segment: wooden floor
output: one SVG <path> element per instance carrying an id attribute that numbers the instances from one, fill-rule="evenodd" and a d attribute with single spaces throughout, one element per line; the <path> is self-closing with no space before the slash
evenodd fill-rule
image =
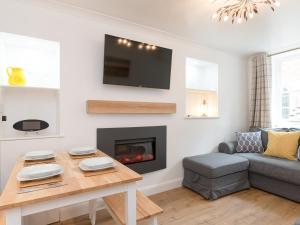
<path id="1" fill-rule="evenodd" d="M 253 189 L 240 192 L 220 199 L 215 201 L 207 201 L 197 194 L 185 188 L 179 188 L 152 196 L 151 199 L 164 209 L 164 213 L 159 218 L 159 224 L 162 225 L 293 225 L 297 217 L 300 217 L 300 204 L 264 192 L 259 190 Z M 104 210 L 100 210 L 97 215 L 97 225 L 111 225 L 115 224 L 108 213 Z M 83 216 L 60 223 L 66 225 L 90 225 L 90 223 L 87 216 Z M 140 225 L 147 225 L 143 221 Z"/>

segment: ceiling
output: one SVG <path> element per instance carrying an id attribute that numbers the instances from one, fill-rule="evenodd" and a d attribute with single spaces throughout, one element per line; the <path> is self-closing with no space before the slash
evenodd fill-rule
<path id="1" fill-rule="evenodd" d="M 251 54 L 262 51 L 273 52 L 295 47 L 300 47 L 300 0 L 281 0 L 281 6 L 273 13 L 269 8 L 264 8 L 249 22 L 242 24 L 218 23 L 211 21 L 211 16 L 218 5 L 209 3 L 209 0 L 59 0 L 62 2 L 75 6 L 95 11 L 115 17 L 121 18 L 132 22 L 148 26 L 168 32 L 200 44 L 222 50 L 240 54 Z"/>

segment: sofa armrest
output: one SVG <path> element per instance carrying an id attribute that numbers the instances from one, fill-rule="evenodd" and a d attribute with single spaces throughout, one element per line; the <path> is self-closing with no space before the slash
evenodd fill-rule
<path id="1" fill-rule="evenodd" d="M 236 149 L 237 143 L 236 141 L 231 141 L 233 142 L 223 142 L 219 144 L 218 149 L 219 152 L 228 154 L 232 154 L 236 153 Z"/>

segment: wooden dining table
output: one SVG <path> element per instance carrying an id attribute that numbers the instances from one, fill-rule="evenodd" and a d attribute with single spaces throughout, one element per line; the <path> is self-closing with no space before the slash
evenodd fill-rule
<path id="1" fill-rule="evenodd" d="M 12 171 L 0 198 L 0 210 L 4 210 L 6 215 L 6 225 L 22 225 L 22 217 L 50 210 L 57 209 L 79 203 L 85 202 L 89 202 L 89 206 L 91 223 L 95 225 L 95 218 L 96 210 L 95 205 L 97 199 L 112 195 L 118 193 L 125 193 L 125 203 L 126 225 L 136 225 L 136 182 L 142 179 L 142 176 L 115 160 L 116 171 L 92 176 L 87 176 L 80 170 L 78 166 L 80 159 L 75 159 L 71 158 L 67 151 L 61 151 L 56 154 L 56 163 L 60 165 L 64 168 L 64 172 L 62 176 L 63 185 L 51 188 L 43 189 L 25 193 L 20 193 L 20 184 L 16 178 L 17 173 L 24 167 L 24 159 L 19 159 Z M 107 156 L 99 150 L 98 156 Z"/>

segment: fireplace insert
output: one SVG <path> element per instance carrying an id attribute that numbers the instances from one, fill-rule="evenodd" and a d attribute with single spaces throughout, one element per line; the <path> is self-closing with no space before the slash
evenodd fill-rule
<path id="1" fill-rule="evenodd" d="M 115 143 L 115 159 L 119 161 L 124 164 L 138 163 L 153 160 L 155 160 L 155 138 L 140 138 L 142 139 L 121 140 L 116 140 Z"/>
<path id="2" fill-rule="evenodd" d="M 97 128 L 97 147 L 103 151 L 123 164 L 129 167 L 137 172 L 142 173 L 152 172 L 158 170 L 166 168 L 166 126 L 157 126 L 153 127 L 136 127 L 114 128 Z"/>

